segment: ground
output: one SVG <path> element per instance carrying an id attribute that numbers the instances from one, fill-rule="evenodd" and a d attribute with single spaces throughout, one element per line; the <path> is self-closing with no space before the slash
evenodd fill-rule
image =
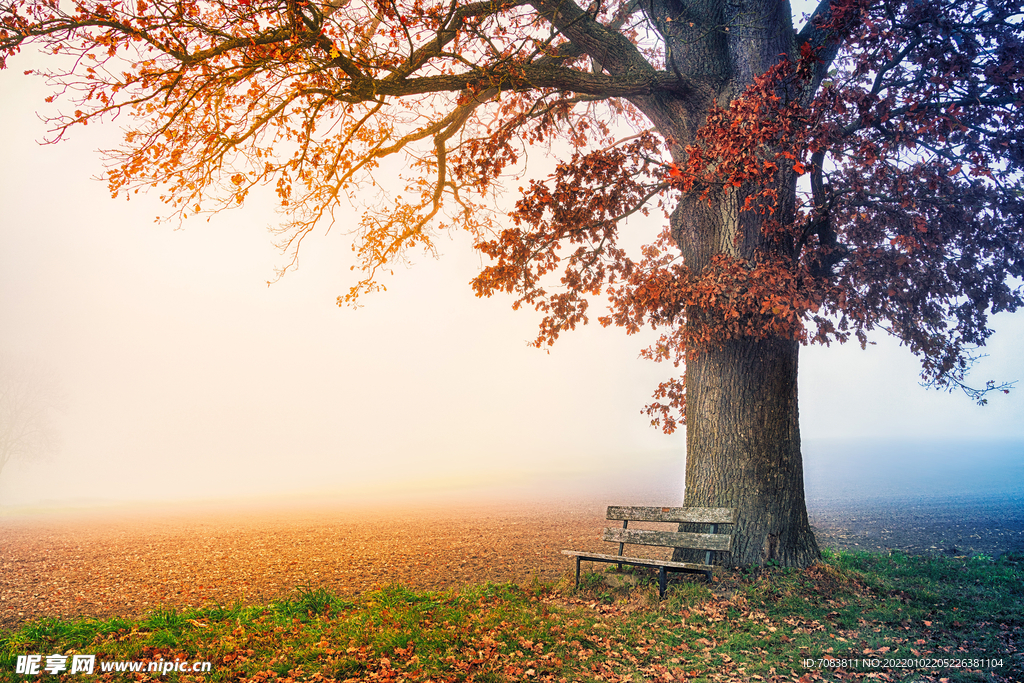
<path id="1" fill-rule="evenodd" d="M 335 504 L 265 507 L 226 505 L 188 508 L 117 508 L 84 516 L 53 513 L 0 517 L 0 627 L 11 628 L 28 619 L 46 616 L 138 616 L 158 606 L 196 606 L 208 603 L 261 602 L 294 594 L 296 587 L 327 587 L 340 594 L 350 594 L 395 582 L 420 589 L 442 589 L 468 583 L 554 581 L 568 574 L 573 561 L 558 552 L 565 548 L 608 551 L 600 539 L 605 505 L 633 502 L 616 500 L 562 503 L 460 503 L 422 502 L 416 505 L 365 505 L 347 508 Z M 998 555 L 1007 551 L 1024 551 L 1024 498 L 1004 496 L 988 498 L 812 503 L 811 520 L 820 544 L 829 548 Z"/>

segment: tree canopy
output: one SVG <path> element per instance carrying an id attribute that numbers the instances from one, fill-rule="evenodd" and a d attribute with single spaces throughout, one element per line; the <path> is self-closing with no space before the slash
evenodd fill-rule
<path id="1" fill-rule="evenodd" d="M 31 44 L 67 58 L 44 74 L 55 85 L 54 141 L 71 126 L 130 115 L 123 147 L 108 153 L 109 190 L 116 195 L 156 186 L 179 217 L 237 206 L 258 185 L 274 184 L 284 218 L 278 229 L 292 260 L 308 231 L 337 219 L 387 156 L 402 154 L 408 163 L 407 192 L 366 207 L 354 236 L 362 277 L 340 301 L 347 304 L 379 286 L 379 272 L 417 248 L 430 252 L 442 231 L 465 228 L 494 262 L 473 281 L 478 294 L 509 290 L 546 313 L 537 342 L 546 343 L 586 319 L 590 295 L 609 294 L 613 310 L 600 321 L 635 329 L 650 323 L 668 330 L 647 356 L 679 363 L 702 344 L 739 335 L 782 335 L 825 344 L 884 327 L 922 357 L 924 378 L 938 385 L 962 385 L 972 350 L 988 338 L 988 313 L 1016 309 L 1022 298 L 1009 279 L 1022 277 L 1022 35 L 1020 2 L 823 1 L 803 29 L 782 43 L 778 65 L 727 99 L 719 96 L 690 144 L 672 138 L 659 118 L 731 79 L 746 66 L 735 57 L 681 70 L 678 53 L 708 53 L 751 39 L 751 23 L 789 20 L 784 2 L 712 10 L 697 3 L 520 1 L 486 2 L 233 0 L 225 2 L 137 1 L 9 2 L 0 3 L 2 59 Z M 619 220 L 633 213 L 672 205 L 679 193 L 719 194 L 732 192 L 746 211 L 769 215 L 758 258 L 741 258 L 727 245 L 705 263 L 686 263 L 667 229 L 636 259 L 617 246 Z M 575 150 L 550 180 L 526 187 L 507 228 L 488 200 L 520 166 L 529 147 L 567 141 Z M 675 425 L 669 410 L 682 407 L 678 380 L 658 390 L 668 404 L 651 406 L 668 429 Z M 778 189 L 803 174 L 811 179 L 794 206 L 779 206 Z"/>
<path id="2" fill-rule="evenodd" d="M 144 1 L 136 2 L 3 2 L 0 41 L 5 60 L 27 43 L 70 58 L 45 74 L 57 88 L 54 140 L 70 127 L 127 113 L 132 119 L 120 150 L 109 153 L 109 188 L 117 196 L 156 184 L 179 217 L 241 205 L 254 186 L 273 183 L 285 218 L 279 229 L 293 259 L 307 231 L 336 217 L 387 156 L 403 154 L 409 163 L 408 193 L 368 207 L 354 232 L 362 276 L 342 302 L 379 287 L 379 271 L 417 249 L 432 250 L 438 231 L 468 229 L 482 252 L 496 260 L 472 284 L 480 295 L 506 290 L 546 312 L 538 344 L 587 319 L 588 295 L 610 294 L 612 313 L 600 320 L 634 330 L 649 323 L 669 330 L 648 356 L 679 361 L 702 343 L 738 335 L 784 335 L 824 343 L 884 328 L 922 356 L 927 381 L 961 386 L 973 349 L 988 337 L 987 313 L 1019 307 L 1022 298 L 1007 280 L 1022 276 L 1022 36 L 1020 2 L 824 2 L 779 55 L 779 65 L 732 99 L 716 103 L 690 145 L 658 132 L 659 100 L 677 100 L 733 77 L 743 63 L 707 64 L 707 72 L 681 71 L 672 49 L 709 52 L 716 42 L 743 41 L 751 23 L 787 19 L 778 8 L 708 11 L 685 3 L 459 2 Z M 616 246 L 618 220 L 686 191 L 703 197 L 735 188 L 743 209 L 773 216 L 763 230 L 775 245 L 753 263 L 724 251 L 697 268 L 680 258 L 667 230 L 636 261 Z M 508 228 L 487 201 L 532 146 L 566 140 L 575 150 L 550 181 L 526 187 Z M 809 190 L 794 207 L 779 208 L 775 183 L 809 174 Z M 681 324 L 692 305 L 700 306 L 700 320 Z M 680 386 L 670 381 L 658 393 L 672 398 Z M 562 289 L 544 277 L 558 273 Z"/>

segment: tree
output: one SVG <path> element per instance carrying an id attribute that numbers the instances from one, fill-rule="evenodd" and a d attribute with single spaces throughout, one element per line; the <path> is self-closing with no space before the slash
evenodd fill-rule
<path id="1" fill-rule="evenodd" d="M 823 0 L 798 32 L 787 1 L 613 0 L 580 5 L 574 0 L 209 0 L 78 0 L 71 4 L 0 0 L 0 53 L 7 61 L 25 45 L 54 53 L 54 98 L 73 107 L 52 117 L 55 142 L 70 128 L 127 113 L 133 117 L 121 149 L 108 153 L 108 183 L 115 196 L 162 185 L 164 198 L 179 219 L 241 205 L 254 187 L 274 185 L 284 217 L 278 229 L 290 268 L 304 237 L 365 188 L 389 155 L 406 157 L 406 191 L 369 206 L 352 235 L 361 278 L 338 303 L 356 305 L 364 293 L 381 289 L 382 273 L 418 249 L 432 254 L 439 234 L 465 229 L 491 262 L 471 283 L 481 297 L 507 291 L 545 314 L 535 343 L 540 347 L 587 320 L 591 299 L 606 294 L 611 307 L 599 322 L 634 332 L 649 324 L 664 333 L 644 354 L 685 370 L 660 386 L 646 411 L 668 432 L 687 420 L 686 504 L 740 508 L 731 563 L 805 565 L 820 556 L 805 514 L 797 405 L 797 361 L 801 343 L 866 342 L 875 328 L 894 335 L 921 357 L 925 383 L 963 390 L 980 401 L 999 386 L 970 387 L 965 378 L 974 352 L 989 337 L 988 315 L 1019 308 L 1023 296 L 1012 280 L 1024 276 L 1022 7 L 1011 0 Z M 492 199 L 537 145 L 564 155 L 553 176 L 524 188 L 507 224 L 494 212 Z M 667 228 L 636 256 L 619 244 L 625 217 L 660 209 L 667 215 Z"/>
<path id="2" fill-rule="evenodd" d="M 12 357 L 0 356 L 0 475 L 9 462 L 16 460 L 29 460 L 54 454 L 60 449 L 60 439 L 53 421 L 53 412 L 62 409 L 64 400 L 55 379 L 37 366 L 15 361 Z"/>

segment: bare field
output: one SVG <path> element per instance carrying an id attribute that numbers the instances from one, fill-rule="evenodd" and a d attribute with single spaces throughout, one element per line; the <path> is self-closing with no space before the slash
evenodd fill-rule
<path id="1" fill-rule="evenodd" d="M 137 616 L 160 606 L 187 607 L 213 603 L 260 602 L 294 594 L 296 588 L 323 586 L 345 595 L 396 582 L 419 589 L 445 589 L 469 583 L 551 581 L 569 574 L 573 561 L 558 552 L 563 548 L 608 550 L 600 539 L 606 502 L 458 503 L 425 502 L 415 505 L 269 507 L 205 506 L 187 510 L 125 507 L 78 517 L 53 513 L 0 519 L 0 626 L 11 627 L 29 619 L 47 616 Z M 843 507 L 811 506 L 811 519 L 822 547 L 868 549 L 900 548 L 912 552 L 987 553 L 1024 550 L 1024 506 L 1017 500 L 955 504 L 895 502 Z"/>
<path id="2" fill-rule="evenodd" d="M 33 617 L 139 615 L 161 605 L 184 607 L 212 603 L 255 602 L 290 595 L 298 586 L 325 587 L 346 595 L 395 582 L 421 589 L 442 589 L 470 583 L 559 579 L 570 562 L 558 552 L 564 548 L 599 547 L 603 510 L 556 506 L 431 505 L 415 508 L 357 509 L 307 509 L 192 510 L 187 513 L 123 510 L 117 516 L 97 515 L 85 519 L 54 516 L 0 520 L 3 542 L 0 552 L 0 625 L 9 627 Z"/>

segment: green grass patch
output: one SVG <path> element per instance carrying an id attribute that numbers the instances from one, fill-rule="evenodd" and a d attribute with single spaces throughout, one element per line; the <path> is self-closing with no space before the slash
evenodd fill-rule
<path id="1" fill-rule="evenodd" d="M 567 580 L 557 585 L 486 585 L 445 592 L 418 592 L 396 585 L 353 597 L 341 597 L 322 587 L 302 587 L 291 597 L 260 606 L 234 605 L 185 610 L 162 608 L 139 620 L 42 619 L 0 632 L 0 680 L 33 680 L 41 677 L 15 673 L 19 656 L 39 655 L 42 672 L 50 655 L 63 655 L 68 670 L 75 655 L 94 655 L 93 677 L 66 671 L 42 677 L 58 680 L 209 682 L 386 681 L 398 682 L 611 681 L 827 681 L 872 680 L 963 683 L 1023 681 L 1024 669 L 1020 646 L 1024 626 L 1024 558 L 928 558 L 898 554 L 826 553 L 823 564 L 804 570 L 773 568 L 752 572 L 723 572 L 710 586 L 701 579 L 674 578 L 665 601 L 658 600 L 655 574 L 641 570 L 587 572 L 577 590 Z M 138 671 L 103 670 L 129 661 Z M 191 671 L 192 664 L 210 662 L 210 671 Z"/>

